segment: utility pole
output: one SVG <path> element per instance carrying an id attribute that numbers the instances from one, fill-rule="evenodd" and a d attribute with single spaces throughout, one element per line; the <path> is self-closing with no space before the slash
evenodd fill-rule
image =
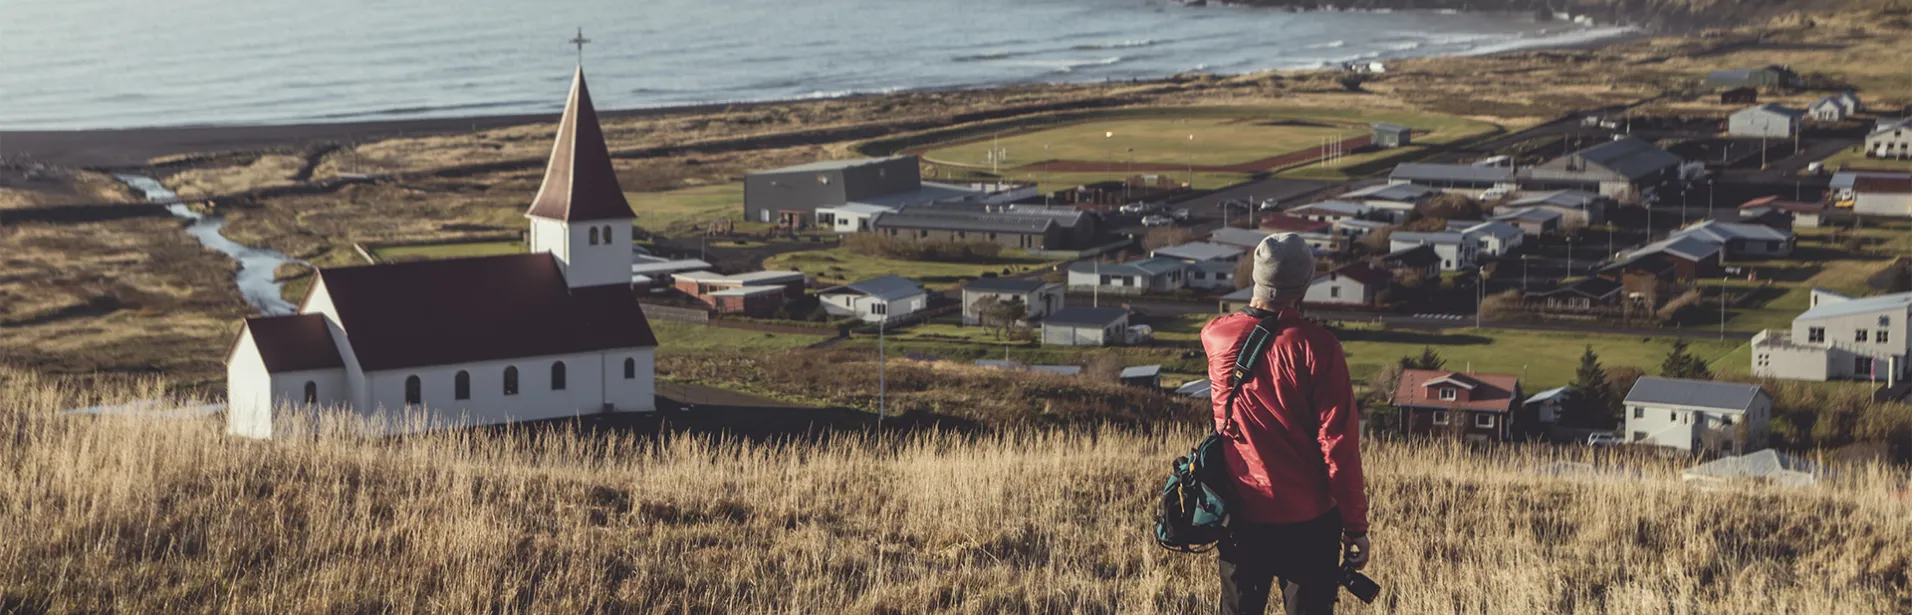
<path id="1" fill-rule="evenodd" d="M 1476 279 L 1477 292 L 1476 329 L 1481 328 L 1482 324 L 1484 309 L 1484 300 L 1486 280 L 1484 265 L 1477 265 L 1477 281 Z"/>
<path id="2" fill-rule="evenodd" d="M 1721 306 L 1720 319 L 1719 339 L 1723 341 L 1725 336 L 1726 314 L 1726 295 L 1727 287 L 1725 283 L 1728 279 L 1726 276 L 1722 276 L 1722 285 L 1720 291 Z"/>
<path id="3" fill-rule="evenodd" d="M 1528 261 L 1529 255 L 1523 254 L 1521 256 L 1522 272 L 1522 289 L 1524 293 L 1528 288 Z"/>
<path id="4" fill-rule="evenodd" d="M 1100 257 L 1098 256 L 1093 262 L 1092 268 L 1094 279 L 1092 282 L 1092 307 L 1099 307 L 1099 289 L 1102 283 L 1099 274 L 1099 269 Z"/>
<path id="5" fill-rule="evenodd" d="M 880 434 L 882 420 L 886 413 L 886 357 L 885 338 L 888 315 L 886 310 L 879 322 L 879 415 L 877 421 L 878 430 Z"/>
<path id="6" fill-rule="evenodd" d="M 1567 238 L 1567 277 L 1573 277 L 1574 269 L 1572 263 L 1573 256 L 1572 252 L 1573 248 L 1573 239 L 1571 236 Z"/>
<path id="7" fill-rule="evenodd" d="M 1713 178 L 1708 178 L 1707 184 L 1708 186 L 1709 198 L 1707 214 L 1709 219 L 1713 217 L 1715 203 L 1716 187 Z"/>

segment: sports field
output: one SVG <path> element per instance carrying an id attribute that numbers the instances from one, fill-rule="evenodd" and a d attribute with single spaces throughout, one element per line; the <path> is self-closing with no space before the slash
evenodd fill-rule
<path id="1" fill-rule="evenodd" d="M 994 147 L 1005 153 L 1002 167 L 1015 167 L 1042 161 L 1060 160 L 1110 163 L 1118 172 L 1124 163 L 1187 164 L 1198 166 L 1229 166 L 1307 148 L 1318 148 L 1324 140 L 1340 140 L 1367 134 L 1366 124 L 1332 123 L 1290 118 L 1237 117 L 1233 118 L 1167 118 L 1121 119 L 1081 123 L 1031 132 L 1007 134 L 995 139 L 986 138 L 929 151 L 926 156 L 932 160 L 960 165 L 990 166 L 989 151 Z"/>

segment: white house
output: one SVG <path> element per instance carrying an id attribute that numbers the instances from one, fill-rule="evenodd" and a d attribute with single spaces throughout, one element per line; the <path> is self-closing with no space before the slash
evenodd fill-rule
<path id="1" fill-rule="evenodd" d="M 655 338 L 632 290 L 632 212 L 617 181 L 580 69 L 576 74 L 543 184 L 525 215 L 530 219 L 529 253 L 318 270 L 295 315 L 247 318 L 228 352 L 228 433 L 259 439 L 280 436 L 289 416 L 315 408 L 335 408 L 370 418 L 375 430 L 388 433 L 655 409 L 653 373 Z"/>
<path id="2" fill-rule="evenodd" d="M 1235 274 L 1237 270 L 1237 263 L 1220 261 L 1198 261 L 1188 264 L 1184 273 L 1185 285 L 1190 288 L 1209 290 L 1233 290 L 1236 285 Z"/>
<path id="3" fill-rule="evenodd" d="M 1292 216 L 1319 222 L 1328 222 L 1332 223 L 1350 219 L 1359 219 L 1369 215 L 1375 208 L 1365 204 L 1339 200 L 1330 200 L 1305 205 L 1291 209 L 1285 213 Z"/>
<path id="4" fill-rule="evenodd" d="M 1626 442 L 1667 447 L 1689 452 L 1707 451 L 1728 454 L 1736 454 L 1765 447 L 1773 399 L 1758 386 L 1749 384 L 1649 377 L 1643 377 L 1637 381 L 1624 400 Z"/>
<path id="5" fill-rule="evenodd" d="M 1854 180 L 1851 191 L 1852 195 L 1853 209 L 1854 213 L 1901 217 L 1912 217 L 1912 173 L 1901 176 L 1860 176 Z"/>
<path id="6" fill-rule="evenodd" d="M 1479 246 L 1476 240 L 1459 231 L 1444 231 L 1440 232 L 1394 232 L 1389 237 L 1391 251 L 1398 251 L 1422 245 L 1430 246 L 1441 259 L 1440 268 L 1445 271 L 1454 271 L 1472 269 L 1477 261 Z"/>
<path id="7" fill-rule="evenodd" d="M 1200 261 L 1234 262 L 1246 252 L 1246 248 L 1228 244 L 1205 242 L 1193 242 L 1155 249 L 1150 256 L 1161 258 L 1170 258 L 1192 263 Z"/>
<path id="8" fill-rule="evenodd" d="M 1844 108 L 1845 115 L 1849 116 L 1857 114 L 1864 108 L 1860 98 L 1853 92 L 1848 90 L 1834 97 Z"/>
<path id="9" fill-rule="evenodd" d="M 1890 122 L 1882 122 L 1865 138 L 1864 151 L 1867 157 L 1901 159 L 1912 158 L 1912 120 L 1899 120 Z"/>
<path id="10" fill-rule="evenodd" d="M 897 207 L 852 202 L 832 207 L 819 207 L 816 211 L 816 219 L 819 226 L 838 233 L 869 232 L 874 219 L 881 215 L 898 211 Z"/>
<path id="11" fill-rule="evenodd" d="M 1797 135 L 1800 127 L 1801 113 L 1775 104 L 1768 103 L 1743 109 L 1729 116 L 1728 125 L 1728 135 L 1738 137 L 1783 138 L 1790 139 Z"/>
<path id="12" fill-rule="evenodd" d="M 1835 122 L 1844 120 L 1848 114 L 1846 107 L 1838 97 L 1829 96 L 1816 101 L 1808 107 L 1808 115 L 1812 120 L 1824 122 Z"/>
<path id="13" fill-rule="evenodd" d="M 1482 257 L 1500 258 L 1509 254 L 1522 245 L 1525 235 L 1522 229 L 1506 222 L 1492 220 L 1471 225 L 1461 231 L 1465 236 L 1473 238 L 1478 247 L 1478 255 Z"/>
<path id="14" fill-rule="evenodd" d="M 900 276 L 890 275 L 818 291 L 818 297 L 826 312 L 834 315 L 855 317 L 868 322 L 895 321 L 927 308 L 927 293 L 919 284 Z"/>
<path id="15" fill-rule="evenodd" d="M 981 324 L 976 306 L 986 299 L 1019 302 L 1025 306 L 1024 320 L 1038 320 L 1065 307 L 1065 296 L 1062 284 L 1046 282 L 1035 278 L 1021 278 L 991 277 L 972 280 L 962 288 L 963 324 L 971 326 Z"/>
<path id="16" fill-rule="evenodd" d="M 1381 293 L 1392 281 L 1392 275 L 1388 272 L 1374 267 L 1365 261 L 1337 268 L 1330 272 L 1318 275 L 1312 281 L 1303 298 L 1304 304 L 1350 307 L 1374 307 Z"/>
<path id="17" fill-rule="evenodd" d="M 1912 340 L 1908 340 L 1907 320 L 1912 320 L 1912 292 L 1861 298 L 1854 298 L 1821 289 L 1811 289 L 1809 309 L 1795 318 L 1789 331 L 1764 330 L 1754 336 L 1752 344 L 1752 372 L 1754 376 L 1819 381 L 1847 378 L 1894 384 L 1905 374 L 1908 354 L 1912 352 Z"/>
<path id="18" fill-rule="evenodd" d="M 1105 346 L 1122 344 L 1127 340 L 1128 313 L 1126 309 L 1114 307 L 1087 307 L 1079 306 L 1061 310 L 1051 315 L 1042 322 L 1042 344 L 1047 345 L 1074 346 Z"/>
<path id="19" fill-rule="evenodd" d="M 1186 287 L 1186 275 L 1187 263 L 1176 259 L 1164 258 L 1150 258 L 1126 263 L 1076 262 L 1070 266 L 1067 281 L 1070 290 L 1087 292 L 1094 291 L 1121 294 L 1164 293 L 1176 291 Z"/>

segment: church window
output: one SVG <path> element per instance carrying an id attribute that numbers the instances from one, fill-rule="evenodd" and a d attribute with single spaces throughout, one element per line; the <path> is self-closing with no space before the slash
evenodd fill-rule
<path id="1" fill-rule="evenodd" d="M 503 395 L 515 395 L 519 393 L 518 371 L 515 366 L 509 366 L 504 370 L 503 379 Z"/>
<path id="2" fill-rule="evenodd" d="M 455 375 L 454 388 L 454 396 L 456 400 L 466 400 L 470 399 L 470 376 L 468 371 L 461 370 Z"/>
<path id="3" fill-rule="evenodd" d="M 597 227 L 591 227 L 589 230 L 589 245 L 599 245 L 599 231 Z"/>
<path id="4" fill-rule="evenodd" d="M 303 392 L 304 404 L 317 404 L 318 398 L 317 384 L 313 381 L 308 381 L 304 383 Z"/>
<path id="5" fill-rule="evenodd" d="M 564 390 L 566 387 L 566 373 L 565 364 L 561 361 L 552 363 L 551 370 L 551 390 Z"/>
<path id="6" fill-rule="evenodd" d="M 405 403 L 408 405 L 418 405 L 422 404 L 422 386 L 420 378 L 416 375 L 412 375 L 407 378 L 405 382 Z"/>
<path id="7" fill-rule="evenodd" d="M 624 379 L 634 379 L 636 376 L 636 363 L 634 358 L 625 358 L 623 365 Z"/>
<path id="8" fill-rule="evenodd" d="M 607 225 L 603 227 L 602 236 L 604 243 L 608 245 L 612 244 L 613 238 L 613 230 L 611 226 Z"/>

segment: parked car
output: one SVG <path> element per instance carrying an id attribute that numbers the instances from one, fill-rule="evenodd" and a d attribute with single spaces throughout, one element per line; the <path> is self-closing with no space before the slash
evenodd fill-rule
<path id="1" fill-rule="evenodd" d="M 1481 201 L 1492 201 L 1502 199 L 1507 197 L 1511 194 L 1510 190 L 1503 188 L 1496 188 L 1485 191 L 1480 198 Z"/>
<path id="2" fill-rule="evenodd" d="M 1247 201 L 1231 199 L 1221 201 L 1218 205 L 1219 208 L 1241 211 L 1248 211 L 1251 207 Z"/>
<path id="3" fill-rule="evenodd" d="M 1266 199 L 1260 203 L 1259 207 L 1260 211 L 1276 211 L 1279 207 L 1279 201 L 1275 199 Z"/>
<path id="4" fill-rule="evenodd" d="M 1155 215 L 1144 217 L 1141 222 L 1144 227 L 1157 227 L 1168 226 L 1173 223 L 1173 219 L 1165 216 Z"/>
<path id="5" fill-rule="evenodd" d="M 1139 202 L 1122 205 L 1118 208 L 1118 212 L 1126 214 L 1140 214 L 1145 212 L 1149 209 L 1146 204 Z"/>
<path id="6" fill-rule="evenodd" d="M 1189 210 L 1185 208 L 1181 208 L 1173 211 L 1170 215 L 1174 220 L 1181 221 L 1188 221 L 1191 215 Z"/>
<path id="7" fill-rule="evenodd" d="M 1618 435 L 1610 433 L 1594 433 L 1588 435 L 1587 442 L 1588 446 L 1615 446 L 1625 443 Z"/>

